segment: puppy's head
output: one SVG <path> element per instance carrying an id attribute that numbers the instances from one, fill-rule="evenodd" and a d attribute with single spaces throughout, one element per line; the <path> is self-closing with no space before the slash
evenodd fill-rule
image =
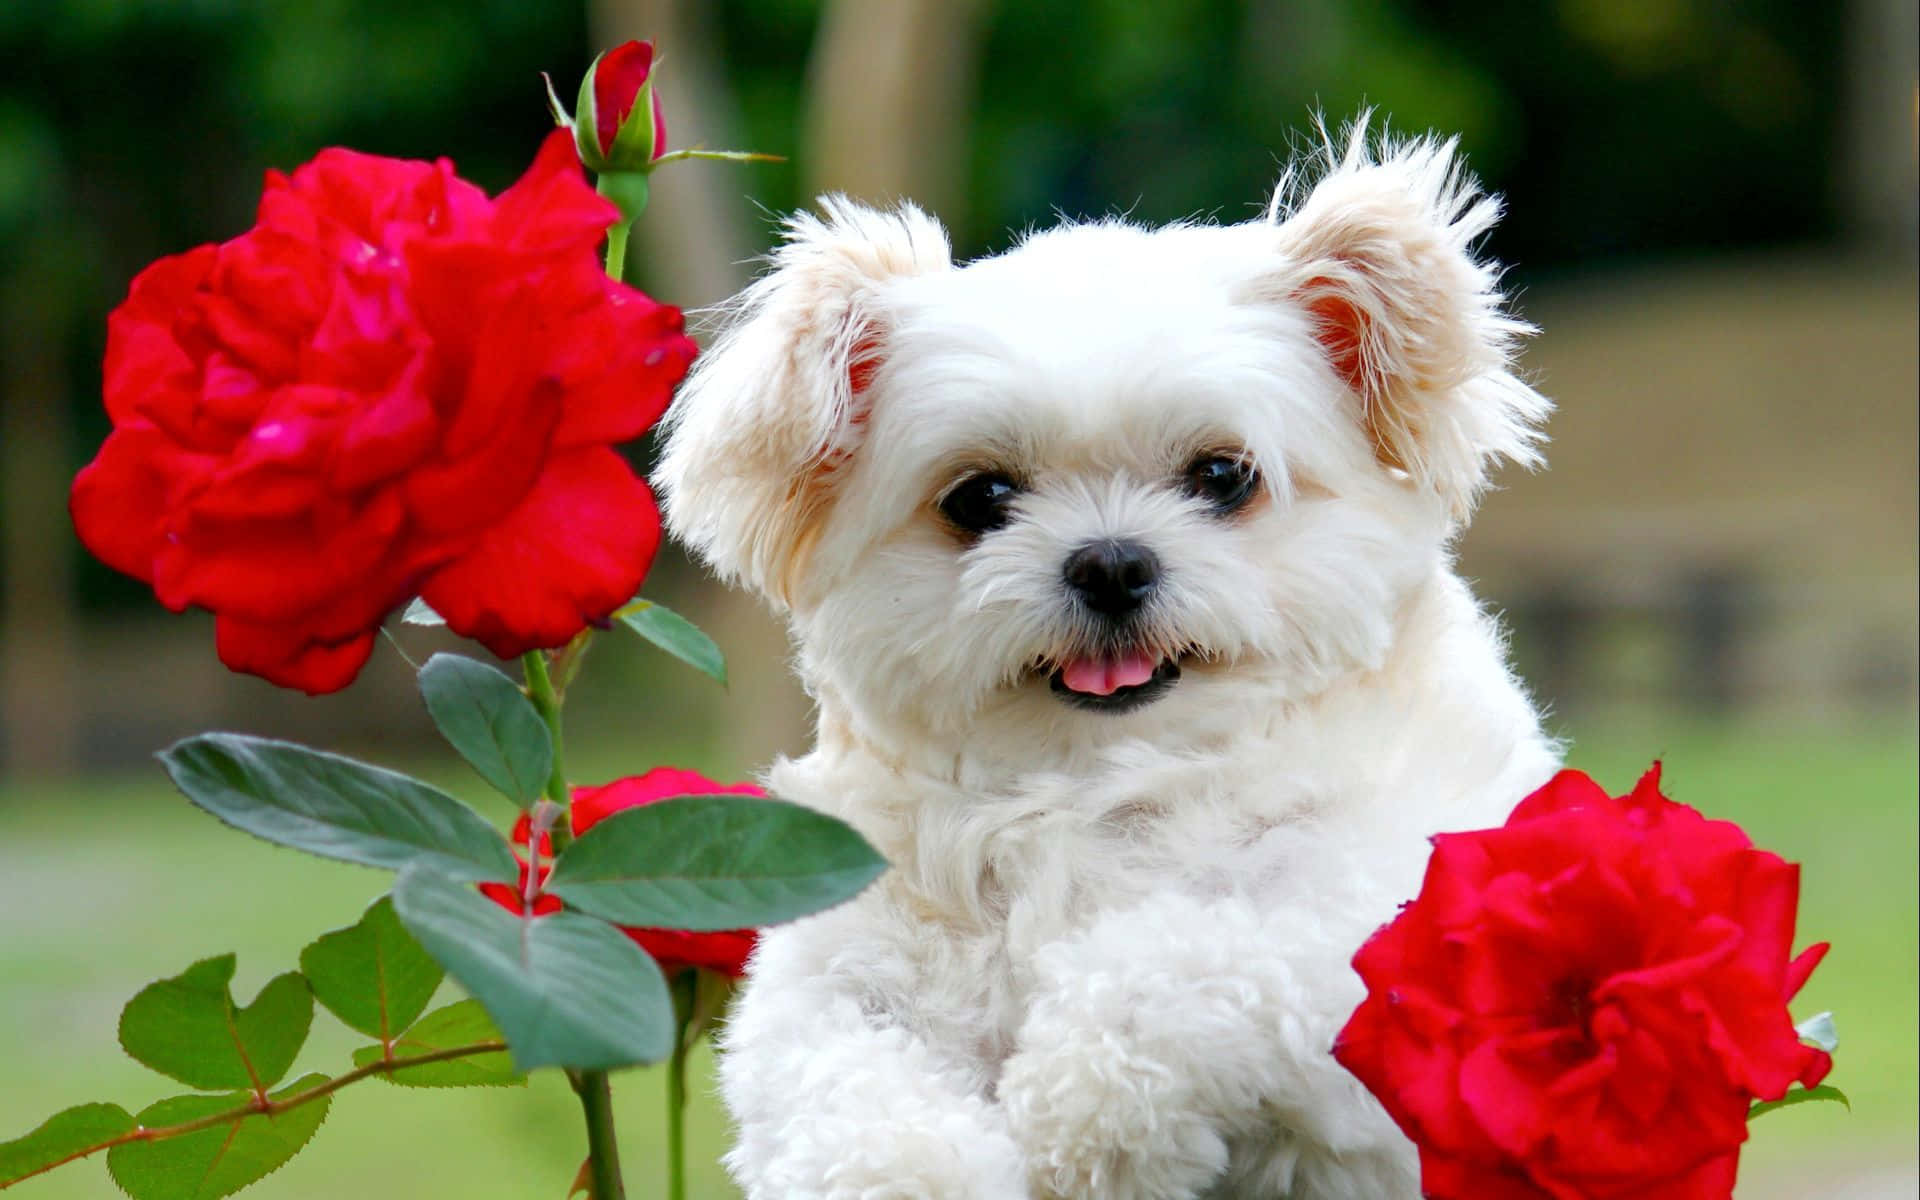
<path id="1" fill-rule="evenodd" d="M 876 720 L 907 720 L 922 737 L 1016 730 L 1079 741 L 1181 728 L 1179 716 L 1229 706 L 1242 683 L 1271 698 L 1303 697 L 1384 660 L 1401 602 L 1442 564 L 1446 544 L 1501 457 L 1532 465 L 1546 403 L 1508 370 L 1514 342 L 1526 327 L 1503 313 L 1494 271 L 1471 248 L 1498 212 L 1462 175 L 1450 144 L 1416 141 L 1371 152 L 1358 129 L 1307 186 L 1283 189 L 1266 219 L 1230 227 L 1073 225 L 1030 237 L 1011 252 L 956 269 L 940 227 L 911 205 L 886 214 L 829 199 L 825 219 L 795 217 L 768 273 L 743 294 L 668 417 L 669 441 L 658 473 L 672 529 L 724 575 L 758 589 L 792 617 L 808 678 Z"/>

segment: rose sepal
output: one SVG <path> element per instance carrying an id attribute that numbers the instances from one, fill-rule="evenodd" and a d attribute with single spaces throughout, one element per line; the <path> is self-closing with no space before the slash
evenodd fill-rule
<path id="1" fill-rule="evenodd" d="M 550 75 L 546 71 L 541 72 L 548 109 L 557 127 L 566 129 L 570 132 L 574 130 L 574 122 L 571 114 L 564 108 Z"/>
<path id="2" fill-rule="evenodd" d="M 631 110 L 615 131 L 611 150 L 607 157 L 610 170 L 649 170 L 659 151 L 664 149 L 663 127 L 651 77 L 639 87 L 635 95 Z"/>
<path id="3" fill-rule="evenodd" d="M 595 172 L 604 171 L 609 166 L 600 151 L 593 99 L 593 82 L 595 74 L 605 56 L 604 50 L 595 57 L 580 82 L 572 120 L 564 124 L 574 133 L 576 148 L 582 165 Z M 550 98 L 550 104 L 558 102 Z"/>

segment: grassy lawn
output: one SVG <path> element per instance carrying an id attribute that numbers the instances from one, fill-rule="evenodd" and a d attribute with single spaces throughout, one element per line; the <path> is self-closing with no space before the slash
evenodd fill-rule
<path id="1" fill-rule="evenodd" d="M 0 788 L 0 886 L 8 900 L 0 963 L 0 1140 L 23 1133 L 59 1107 L 106 1098 L 136 1107 L 179 1090 L 119 1055 L 113 1037 L 118 1008 L 141 985 L 213 953 L 238 951 L 240 998 L 294 963 L 300 946 L 323 931 L 350 923 L 386 883 L 379 873 L 306 858 L 221 829 L 173 795 L 157 770 L 136 776 L 93 778 L 32 789 Z M 1796 1006 L 1797 1013 L 1834 1009 L 1843 1040 L 1834 1082 L 1852 1094 L 1854 1112 L 1818 1105 L 1766 1117 L 1746 1158 L 1742 1197 L 1768 1195 L 1766 1180 L 1856 1156 L 1892 1163 L 1911 1161 L 1916 1114 L 1916 942 L 1916 741 L 1911 721 L 1876 730 L 1680 727 L 1591 729 L 1575 743 L 1569 759 L 1614 789 L 1625 789 L 1655 754 L 1665 755 L 1670 794 L 1713 815 L 1739 819 L 1760 844 L 1804 863 L 1801 941 L 1832 940 L 1834 950 Z M 547 1071 L 524 1090 L 412 1092 L 371 1081 L 340 1093 L 312 1149 L 245 1194 L 268 1198 L 460 1196 L 472 1200 L 562 1196 L 583 1151 L 577 1107 L 565 1085 Z M 636 1200 L 659 1194 L 661 1075 L 643 1071 L 615 1077 L 629 1194 Z M 694 1197 L 731 1195 L 714 1161 L 726 1135 L 701 1059 L 690 1126 Z M 116 1195 L 100 1164 L 85 1162 L 18 1187 L 20 1200 Z M 358 1039 L 323 1012 L 294 1072 L 340 1070 Z M 615 774 L 603 747 L 574 755 L 582 779 Z M 439 763 L 432 773 L 473 796 L 457 769 Z"/>

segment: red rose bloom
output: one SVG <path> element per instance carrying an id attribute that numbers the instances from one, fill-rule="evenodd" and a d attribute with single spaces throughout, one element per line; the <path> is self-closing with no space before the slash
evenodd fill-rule
<path id="1" fill-rule="evenodd" d="M 734 794 L 764 797 L 766 792 L 751 784 L 722 785 L 693 772 L 674 768 L 655 768 L 640 776 L 626 777 L 599 787 L 578 787 L 571 789 L 571 826 L 576 837 L 615 812 L 682 795 Z M 669 976 L 689 967 L 703 968 L 739 979 L 757 938 L 753 929 L 707 932 L 621 927 L 627 935 L 656 960 L 663 973 Z M 519 889 L 496 883 L 479 884 L 481 892 L 513 911 L 525 913 L 529 864 L 522 860 Z M 562 909 L 560 898 L 535 891 L 531 910 L 535 917 Z M 513 842 L 524 847 L 530 844 L 530 821 L 523 815 L 512 830 Z M 550 850 L 544 837 L 538 851 L 544 856 Z M 548 869 L 542 865 L 539 878 L 543 883 Z"/>
<path id="2" fill-rule="evenodd" d="M 1724 1200 L 1730 1196 L 1751 1100 L 1779 1098 L 1795 1081 L 1811 1087 L 1828 1073 L 1829 1055 L 1800 1042 L 1786 1007 L 1826 950 L 1823 943 L 1791 959 L 1799 868 L 1755 847 L 1736 824 L 1711 820 L 1660 795 L 1658 763 L 1628 796 L 1612 799 L 1586 775 L 1566 770 L 1520 804 L 1502 829 L 1438 836 L 1420 895 L 1360 949 L 1353 962 L 1369 993 L 1338 1038 L 1334 1053 L 1381 1101 L 1420 1150 L 1424 1194 L 1442 1200 Z"/>
<path id="3" fill-rule="evenodd" d="M 316 694 L 346 686 L 367 659 L 382 618 L 415 595 L 502 657 L 561 644 L 635 594 L 659 543 L 659 519 L 650 491 L 611 447 L 651 427 L 695 353 L 678 311 L 605 277 L 596 250 L 617 211 L 584 181 L 565 133 L 554 134 L 521 180 L 495 200 L 453 175 L 452 166 L 327 150 L 288 177 L 270 172 L 255 226 L 237 239 L 159 261 L 140 274 L 110 320 L 103 393 L 115 430 L 75 482 L 70 503 L 81 540 L 107 564 L 152 584 L 163 605 L 211 609 L 220 657 L 231 667 Z"/>

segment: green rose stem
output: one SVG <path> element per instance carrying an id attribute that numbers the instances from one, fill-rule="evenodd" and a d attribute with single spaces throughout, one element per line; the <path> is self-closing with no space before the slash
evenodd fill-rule
<path id="1" fill-rule="evenodd" d="M 560 853 L 572 839 L 571 822 L 566 816 L 570 800 L 563 759 L 561 697 L 555 688 L 544 652 L 536 650 L 524 654 L 521 659 L 527 694 L 548 729 L 553 747 L 552 766 L 546 786 L 546 797 L 563 814 L 548 832 L 553 855 Z"/>
<path id="2" fill-rule="evenodd" d="M 606 1070 L 568 1070 L 569 1081 L 581 1101 L 588 1134 L 588 1168 L 595 1200 L 624 1200 L 624 1190 L 620 1175 L 609 1076 Z M 544 652 L 535 649 L 521 656 L 528 696 L 550 732 L 553 748 L 552 770 L 546 788 L 547 799 L 561 811 L 549 833 L 552 852 L 558 855 L 572 839 L 568 789 L 563 759 L 561 696 L 556 692 Z M 537 836 L 529 852 L 537 856 Z"/>
<path id="3" fill-rule="evenodd" d="M 367 1078 L 411 1068 L 507 1050 L 506 1042 L 494 1040 L 397 1058 L 388 1056 L 278 1101 L 269 1098 L 258 1088 L 249 1100 L 230 1109 L 173 1125 L 140 1127 L 76 1151 L 0 1185 L 8 1186 L 110 1148 L 132 1142 L 160 1142 L 259 1115 L 270 1116 L 310 1103 Z"/>
<path id="4" fill-rule="evenodd" d="M 597 191 L 616 205 L 621 216 L 608 227 L 605 263 L 606 273 L 616 281 L 623 281 L 629 235 L 632 224 L 646 207 L 649 193 L 647 175 L 639 171 L 607 171 L 598 176 L 596 184 Z"/>
<path id="5" fill-rule="evenodd" d="M 606 250 L 606 268 L 608 275 L 616 280 L 623 281 L 628 239 L 631 223 L 621 222 L 609 227 Z"/>
<path id="6" fill-rule="evenodd" d="M 676 1015 L 676 1036 L 667 1071 L 668 1169 L 668 1200 L 685 1200 L 684 1118 L 686 1102 L 686 1060 L 693 1037 L 692 1025 L 698 984 L 697 969 L 687 968 L 679 972 L 670 983 Z"/>
<path id="7" fill-rule="evenodd" d="M 568 1071 L 569 1078 L 582 1103 L 588 1130 L 588 1168 L 592 1190 L 592 1200 L 624 1200 L 624 1191 L 619 1168 L 618 1151 L 614 1135 L 614 1121 L 608 1071 Z"/>

